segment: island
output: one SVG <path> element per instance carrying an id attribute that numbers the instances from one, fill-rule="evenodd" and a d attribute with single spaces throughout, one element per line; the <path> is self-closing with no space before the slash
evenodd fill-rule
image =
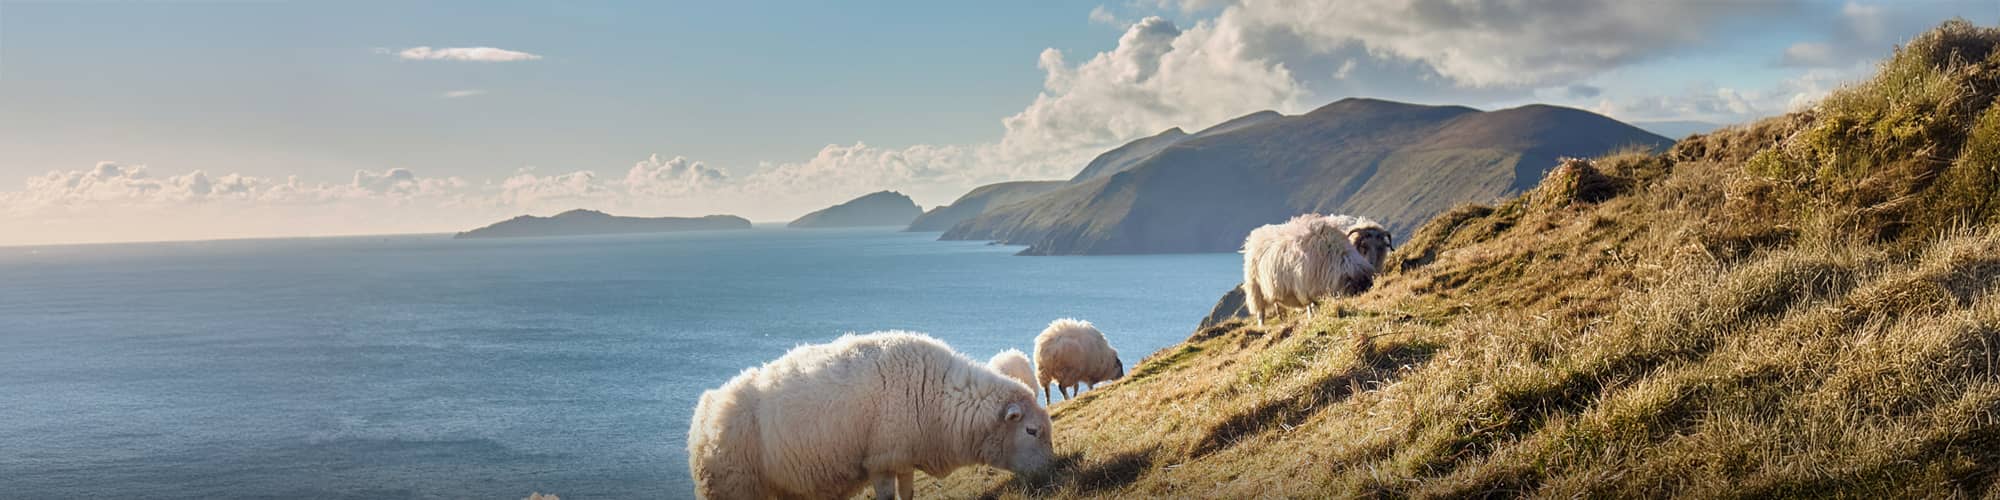
<path id="1" fill-rule="evenodd" d="M 818 228 L 884 226 L 906 226 L 922 214 L 922 210 L 910 197 L 894 191 L 879 191 L 824 209 L 807 214 L 789 223 L 788 228 Z"/>
<path id="2" fill-rule="evenodd" d="M 731 215 L 712 215 L 701 217 L 639 217 L 617 216 L 594 210 L 576 209 L 563 212 L 551 217 L 524 215 L 465 232 L 457 233 L 453 239 L 506 238 L 644 233 L 676 232 L 681 231 L 751 229 L 751 223 L 746 219 Z"/>

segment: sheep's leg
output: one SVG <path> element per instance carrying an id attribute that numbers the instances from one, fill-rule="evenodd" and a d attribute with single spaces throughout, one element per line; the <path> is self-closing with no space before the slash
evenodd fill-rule
<path id="1" fill-rule="evenodd" d="M 873 488 L 876 500 L 895 500 L 897 476 L 892 473 L 876 473 L 873 482 Z"/>
<path id="2" fill-rule="evenodd" d="M 1310 320 L 1314 317 L 1314 304 L 1309 302 L 1306 306 L 1306 310 L 1305 319 Z"/>
<path id="3" fill-rule="evenodd" d="M 899 497 L 903 500 L 910 500 L 914 499 L 914 471 L 905 471 L 898 474 L 897 479 L 897 489 Z"/>
<path id="4" fill-rule="evenodd" d="M 1052 398 L 1048 384 L 1044 381 L 1042 388 L 1044 390 L 1045 402 L 1045 406 L 1052 404 Z"/>

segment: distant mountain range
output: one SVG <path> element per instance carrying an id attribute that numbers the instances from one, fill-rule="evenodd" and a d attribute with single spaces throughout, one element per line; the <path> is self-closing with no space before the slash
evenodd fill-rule
<path id="1" fill-rule="evenodd" d="M 1136 140 L 1097 156 L 1085 168 L 1072 178 L 1070 182 L 1080 182 L 1121 172 L 1152 156 L 1165 148 L 1192 138 L 1211 136 L 1236 130 L 1248 126 L 1283 117 L 1279 112 L 1266 110 L 1239 117 L 1208 128 L 1194 134 L 1187 134 L 1177 127 L 1169 129 L 1157 135 Z"/>
<path id="2" fill-rule="evenodd" d="M 920 207 L 908 196 L 892 191 L 880 191 L 857 198 L 841 204 L 807 214 L 789 223 L 787 227 L 802 228 L 858 227 L 869 226 L 906 226 L 923 213 Z"/>
<path id="3" fill-rule="evenodd" d="M 1177 129 L 1133 142 L 1099 156 L 1067 184 L 1025 199 L 984 207 L 982 213 L 953 225 L 941 239 L 988 240 L 1027 245 L 1026 255 L 1222 252 L 1236 250 L 1250 229 L 1307 212 L 1351 213 L 1374 217 L 1400 236 L 1433 215 L 1459 203 L 1488 201 L 1531 187 L 1563 156 L 1597 156 L 1627 147 L 1662 149 L 1674 141 L 1600 115 L 1571 108 L 1537 105 L 1487 112 L 1460 106 L 1426 106 L 1371 99 L 1344 99 L 1299 116 L 1283 116 L 1273 112 L 1254 113 L 1195 134 L 1179 134 Z"/>
<path id="4" fill-rule="evenodd" d="M 695 218 L 685 217 L 636 217 L 616 216 L 593 210 L 577 209 L 564 212 L 551 217 L 524 215 L 472 230 L 455 234 L 454 239 L 500 238 L 667 232 L 701 230 L 751 229 L 751 221 L 731 215 L 713 215 Z"/>

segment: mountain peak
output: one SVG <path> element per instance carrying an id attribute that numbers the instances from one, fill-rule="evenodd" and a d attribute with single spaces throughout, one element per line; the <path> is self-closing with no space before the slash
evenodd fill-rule
<path id="1" fill-rule="evenodd" d="M 843 203 L 807 214 L 789 223 L 787 227 L 800 228 L 876 226 L 905 226 L 922 214 L 922 209 L 909 197 L 899 192 L 886 190 L 867 194 Z"/>

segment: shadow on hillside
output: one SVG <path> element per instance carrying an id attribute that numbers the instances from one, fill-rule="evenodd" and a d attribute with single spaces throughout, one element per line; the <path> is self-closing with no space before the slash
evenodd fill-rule
<path id="1" fill-rule="evenodd" d="M 1136 481 L 1156 463 L 1157 445 L 1142 449 L 1115 454 L 1093 463 L 1084 464 L 1082 453 L 1072 453 L 1061 456 L 1049 473 L 1033 477 L 1017 475 L 1014 479 L 996 486 L 983 494 L 981 498 L 997 498 L 1007 491 L 1021 492 L 1033 496 L 1039 492 L 1052 492 L 1062 488 L 1085 495 L 1093 495 L 1118 489 Z"/>
<path id="2" fill-rule="evenodd" d="M 1209 429 L 1207 433 L 1193 448 L 1192 456 L 1199 458 L 1230 447 L 1245 438 L 1266 432 L 1272 429 L 1296 426 L 1325 406 L 1345 400 L 1366 385 L 1393 380 L 1400 372 L 1396 367 L 1424 363 L 1437 352 L 1434 346 L 1406 344 L 1398 344 L 1372 356 L 1366 362 L 1346 371 L 1328 375 L 1312 382 L 1304 393 L 1292 398 L 1271 401 L 1232 416 Z"/>

